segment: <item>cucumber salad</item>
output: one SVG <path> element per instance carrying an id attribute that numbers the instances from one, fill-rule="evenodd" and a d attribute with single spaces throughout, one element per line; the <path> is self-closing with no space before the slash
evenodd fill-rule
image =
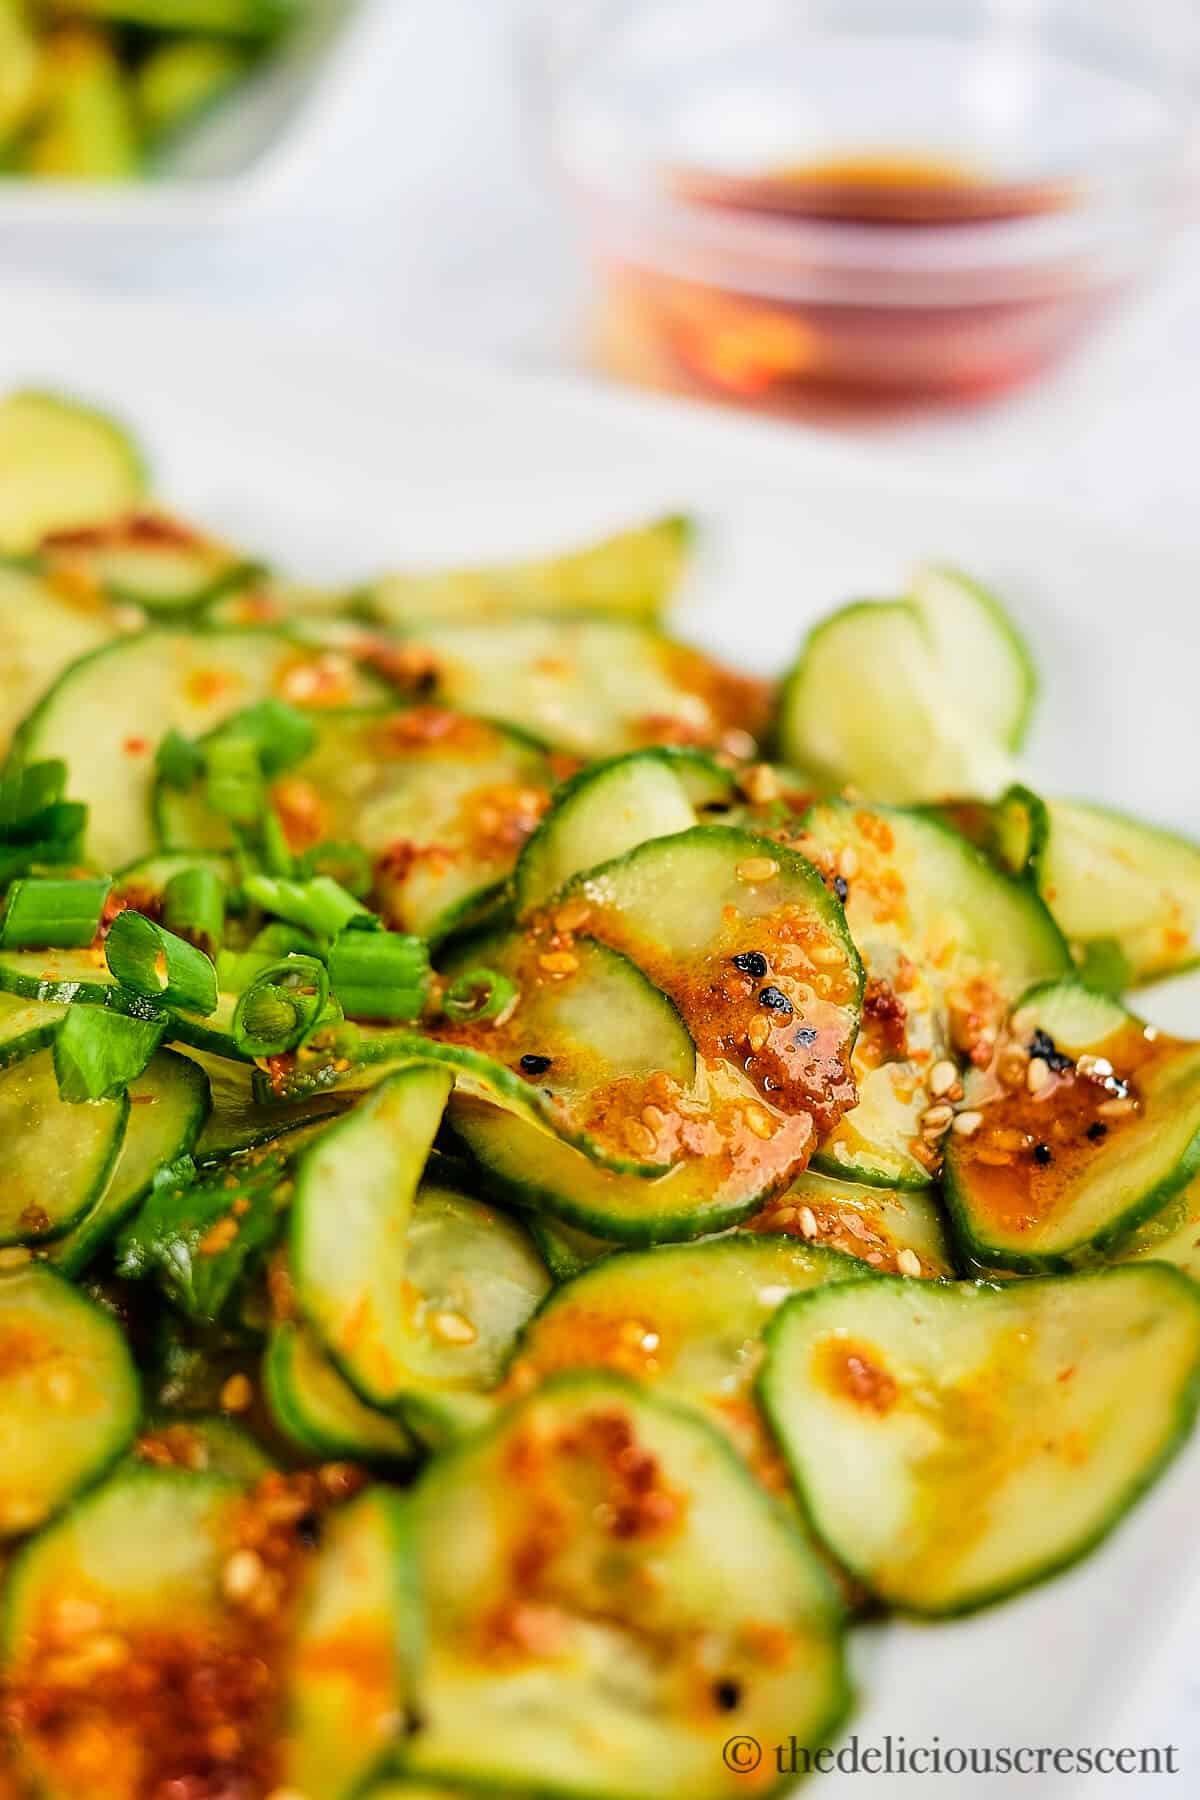
<path id="1" fill-rule="evenodd" d="M 708 1800 L 772 1787 L 722 1756 L 729 1739 L 829 1745 L 849 1715 L 854 1625 L 880 1608 L 937 1619 L 996 1603 L 1089 1553 L 1164 1469 L 1190 1431 L 1200 1389 L 1200 1048 L 1144 1023 L 1135 990 L 1200 959 L 1200 849 L 1159 827 L 1029 787 L 1020 752 L 1036 694 L 1030 651 L 996 599 L 953 569 L 922 569 L 899 600 L 843 607 L 818 624 L 775 686 L 733 672 L 671 636 L 663 617 L 690 558 L 690 522 L 665 517 L 542 561 L 382 575 L 339 593 L 306 586 L 162 510 L 129 434 L 71 399 L 25 391 L 0 404 L 0 1710 L 2 1800 L 398 1800 L 483 1791 L 587 1800 Z"/>

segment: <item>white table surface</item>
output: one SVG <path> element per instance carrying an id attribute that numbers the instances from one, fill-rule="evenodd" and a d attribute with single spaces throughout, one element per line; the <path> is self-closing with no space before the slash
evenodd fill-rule
<path id="1" fill-rule="evenodd" d="M 399 343 L 532 367 L 576 361 L 586 286 L 571 231 L 522 115 L 516 24 L 522 0 L 375 0 L 371 52 L 358 82 L 329 120 L 322 166 L 288 215 L 243 222 L 217 234 L 23 231 L 0 241 L 0 330 L 4 292 L 25 280 L 65 282 L 110 294 L 185 298 L 351 338 L 358 347 Z M 1185 232 L 1151 290 L 1061 371 L 1007 400 L 982 409 L 871 430 L 872 453 L 899 466 L 943 469 L 1003 495 L 1038 494 L 1175 544 L 1200 544 L 1200 464 L 1195 453 L 1200 392 L 1200 225 Z M 1195 1621 L 1180 1621 L 1175 1670 L 1140 1719 L 1140 1741 L 1182 1745 L 1183 1777 L 1092 1779 L 1083 1792 L 1200 1792 L 1200 1681 L 1195 1658 Z"/>
<path id="2" fill-rule="evenodd" d="M 215 234 L 27 231 L 0 241 L 6 283 L 26 275 L 95 285 L 111 293 L 179 295 L 351 336 L 359 344 L 398 342 L 520 364 L 562 364 L 578 357 L 586 284 L 571 227 L 523 114 L 517 28 L 525 0 L 372 0 L 369 54 L 359 63 L 360 77 L 328 120 L 320 167 L 293 200 L 293 216 L 255 218 Z M 1015 396 L 979 409 L 871 428 L 870 442 L 881 457 L 970 476 L 999 492 L 1043 495 L 1178 542 L 1200 542 L 1195 431 L 1200 389 L 1200 223 L 1182 236 L 1153 286 L 1068 365 Z"/>

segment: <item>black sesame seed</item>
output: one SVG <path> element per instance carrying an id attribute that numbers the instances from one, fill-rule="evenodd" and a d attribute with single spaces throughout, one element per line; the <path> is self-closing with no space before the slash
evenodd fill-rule
<path id="1" fill-rule="evenodd" d="M 793 1046 L 799 1048 L 806 1047 L 815 1042 L 818 1034 L 816 1028 L 805 1026 L 798 1029 L 792 1039 Z"/>
<path id="2" fill-rule="evenodd" d="M 1087 1127 L 1086 1137 L 1095 1144 L 1101 1141 L 1107 1136 L 1107 1126 L 1103 1121 L 1097 1120 Z"/>
<path id="3" fill-rule="evenodd" d="M 295 1528 L 298 1539 L 303 1546 L 310 1549 L 316 1548 L 320 1542 L 322 1526 L 318 1514 L 307 1512 L 296 1519 Z"/>
<path id="4" fill-rule="evenodd" d="M 761 979 L 767 975 L 769 966 L 766 958 L 761 952 L 749 951 L 732 956 L 732 963 L 739 971 L 756 980 Z"/>
<path id="5" fill-rule="evenodd" d="M 1053 1159 L 1051 1147 L 1042 1141 L 1033 1146 L 1033 1158 L 1036 1164 L 1043 1167 L 1049 1165 Z"/>
<path id="6" fill-rule="evenodd" d="M 792 1003 L 786 994 L 776 986 L 768 986 L 759 991 L 759 1004 L 772 1010 L 791 1015 L 794 1009 Z"/>
<path id="7" fill-rule="evenodd" d="M 713 1696 L 716 1706 L 721 1710 L 729 1712 L 737 1709 L 741 1702 L 742 1694 L 740 1683 L 733 1679 L 725 1678 L 714 1683 Z"/>
<path id="8" fill-rule="evenodd" d="M 534 1076 L 542 1074 L 551 1067 L 552 1059 L 548 1056 L 533 1054 L 525 1054 L 520 1059 L 519 1066 L 522 1072 L 528 1075 Z"/>
<path id="9" fill-rule="evenodd" d="M 849 885 L 845 878 L 840 875 L 834 877 L 833 886 L 835 893 L 840 901 L 845 902 L 848 896 L 849 890 Z"/>
<path id="10" fill-rule="evenodd" d="M 1074 1063 L 1072 1058 L 1057 1050 L 1054 1040 L 1046 1033 L 1039 1029 L 1034 1034 L 1029 1046 L 1030 1056 L 1043 1059 L 1053 1071 L 1060 1073 L 1073 1069 Z"/>

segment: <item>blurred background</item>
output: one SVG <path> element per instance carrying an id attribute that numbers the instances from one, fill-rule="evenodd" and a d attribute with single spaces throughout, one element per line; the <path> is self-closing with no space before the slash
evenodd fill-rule
<path id="1" fill-rule="evenodd" d="M 876 453 L 1018 494 L 1037 493 L 1178 541 L 1195 539 L 1194 415 L 1200 384 L 1200 6 L 1184 0 L 549 0 L 0 0 L 0 247 L 6 292 L 44 281 L 117 295 L 172 296 L 384 349 L 397 345 L 513 366 L 567 368 L 755 412 L 777 428 L 865 441 Z"/>

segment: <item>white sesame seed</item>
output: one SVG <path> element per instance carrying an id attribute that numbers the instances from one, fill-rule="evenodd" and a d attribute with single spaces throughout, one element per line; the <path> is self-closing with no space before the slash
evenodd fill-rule
<path id="1" fill-rule="evenodd" d="M 1117 1119 L 1130 1116 L 1136 1109 L 1136 1101 L 1130 1097 L 1117 1097 L 1101 1103 L 1097 1108 L 1097 1112 L 1100 1117 L 1108 1119 Z"/>
<path id="2" fill-rule="evenodd" d="M 910 1248 L 904 1247 L 898 1252 L 896 1260 L 897 1268 L 903 1275 L 911 1277 L 919 1277 L 921 1272 L 921 1265 L 918 1257 Z"/>
<path id="3" fill-rule="evenodd" d="M 954 1117 L 953 1109 L 949 1104 L 940 1103 L 924 1111 L 921 1120 L 921 1131 L 926 1137 L 939 1136 L 949 1129 Z"/>
<path id="4" fill-rule="evenodd" d="M 432 1334 L 442 1342 L 460 1345 L 474 1343 L 478 1335 L 475 1327 L 465 1315 L 451 1310 L 443 1310 L 434 1314 L 431 1321 Z"/>
<path id="5" fill-rule="evenodd" d="M 955 1134 L 965 1137 L 971 1136 L 979 1129 L 983 1122 L 983 1116 L 981 1112 L 974 1110 L 964 1110 L 956 1115 L 953 1121 L 952 1129 Z"/>
<path id="6" fill-rule="evenodd" d="M 936 1062 L 930 1070 L 927 1084 L 930 1093 L 938 1097 L 945 1097 L 957 1083 L 957 1070 L 953 1062 L 944 1059 Z"/>
<path id="7" fill-rule="evenodd" d="M 1080 1076 L 1098 1081 L 1108 1079 L 1113 1073 L 1113 1066 L 1108 1059 L 1083 1052 L 1076 1061 L 1076 1071 Z"/>
<path id="8" fill-rule="evenodd" d="M 1031 1094 L 1035 1094 L 1044 1089 L 1051 1079 L 1051 1071 L 1048 1063 L 1044 1058 L 1034 1057 L 1030 1060 L 1026 1073 L 1026 1087 Z"/>
<path id="9" fill-rule="evenodd" d="M 257 1552 L 244 1547 L 233 1553 L 225 1564 L 222 1573 L 222 1589 L 227 1599 L 238 1601 L 246 1599 L 257 1586 L 263 1574 L 263 1564 Z"/>
<path id="10" fill-rule="evenodd" d="M 800 1209 L 799 1220 L 802 1234 L 809 1239 L 815 1238 L 818 1234 L 818 1225 L 815 1214 L 810 1207 L 804 1206 Z"/>
<path id="11" fill-rule="evenodd" d="M 851 880 L 859 871 L 859 859 L 857 851 L 851 846 L 846 846 L 841 851 L 838 858 L 838 871 L 844 879 Z"/>

